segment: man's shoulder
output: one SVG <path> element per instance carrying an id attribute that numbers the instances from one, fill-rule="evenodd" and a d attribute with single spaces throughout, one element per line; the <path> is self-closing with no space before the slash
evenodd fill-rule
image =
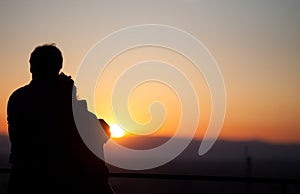
<path id="1" fill-rule="evenodd" d="M 9 100 L 10 101 L 12 101 L 16 99 L 24 97 L 29 91 L 29 87 L 30 89 L 29 85 L 24 85 L 26 86 L 23 86 L 17 89 L 10 95 Z"/>

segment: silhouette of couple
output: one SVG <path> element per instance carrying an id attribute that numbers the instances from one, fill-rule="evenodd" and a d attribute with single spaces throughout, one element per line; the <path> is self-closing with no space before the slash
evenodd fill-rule
<path id="1" fill-rule="evenodd" d="M 30 71 L 32 74 L 32 81 L 27 85 L 18 89 L 10 96 L 7 109 L 8 119 L 8 128 L 11 145 L 10 161 L 12 169 L 9 181 L 9 187 L 8 189 L 10 194 L 23 193 L 39 194 L 50 193 L 111 194 L 114 192 L 109 183 L 109 172 L 105 162 L 92 153 L 84 143 L 76 127 L 74 120 L 72 108 L 72 100 L 76 100 L 83 110 L 81 116 L 99 120 L 94 115 L 88 111 L 84 101 L 77 100 L 73 81 L 70 77 L 60 73 L 63 61 L 62 52 L 53 44 L 37 46 L 30 56 Z M 100 120 L 101 126 L 97 130 L 105 129 L 108 135 L 108 130 L 109 126 L 104 120 Z M 99 152 L 103 152 L 103 145 L 109 136 L 103 135 L 102 141 L 99 147 Z M 96 130 L 90 128 L 93 126 L 86 122 L 86 130 Z"/>

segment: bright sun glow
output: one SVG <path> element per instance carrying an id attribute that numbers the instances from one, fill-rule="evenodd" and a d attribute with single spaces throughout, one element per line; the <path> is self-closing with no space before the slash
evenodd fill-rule
<path id="1" fill-rule="evenodd" d="M 125 133 L 123 129 L 117 124 L 111 124 L 110 127 L 111 137 L 114 138 L 119 138 L 123 137 Z"/>

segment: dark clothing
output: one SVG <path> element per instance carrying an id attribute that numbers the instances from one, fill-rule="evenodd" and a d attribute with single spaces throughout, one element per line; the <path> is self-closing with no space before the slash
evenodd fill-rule
<path id="1" fill-rule="evenodd" d="M 12 171 L 9 184 L 9 191 L 11 194 L 20 193 L 85 193 L 113 193 L 108 181 L 109 171 L 104 162 L 92 153 L 83 142 L 78 132 L 74 121 L 72 109 L 72 96 L 73 81 L 68 77 L 64 75 L 60 75 L 51 79 L 43 80 L 34 79 L 27 85 L 15 91 L 11 96 L 8 103 L 8 115 L 9 133 L 11 144 L 11 150 L 10 161 L 12 165 Z"/>

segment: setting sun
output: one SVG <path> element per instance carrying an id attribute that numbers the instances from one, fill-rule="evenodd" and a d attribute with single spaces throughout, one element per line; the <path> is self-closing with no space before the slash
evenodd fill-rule
<path id="1" fill-rule="evenodd" d="M 111 124 L 110 127 L 111 137 L 114 138 L 119 138 L 123 137 L 125 133 L 123 129 L 117 124 Z"/>

